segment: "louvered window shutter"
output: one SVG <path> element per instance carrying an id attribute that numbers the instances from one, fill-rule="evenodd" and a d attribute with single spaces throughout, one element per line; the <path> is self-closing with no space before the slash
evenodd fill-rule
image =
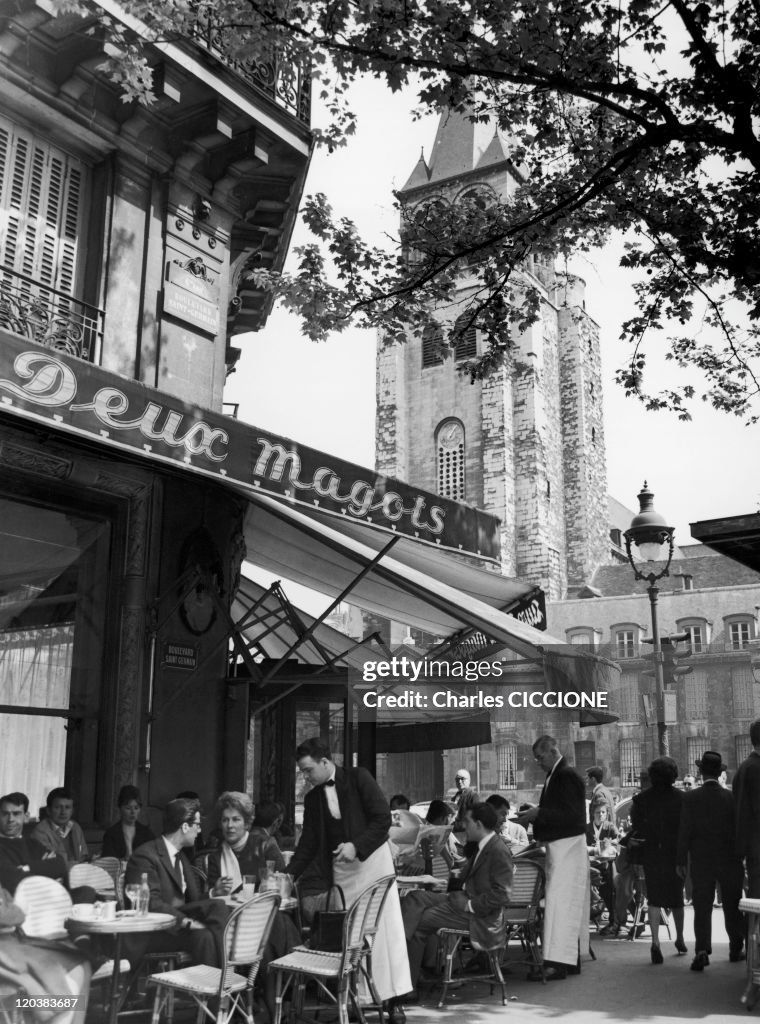
<path id="1" fill-rule="evenodd" d="M 34 285 L 43 285 L 72 296 L 76 295 L 83 213 L 82 202 L 85 180 L 85 168 L 79 161 L 39 140 L 30 132 L 0 117 L 0 261 L 4 267 L 31 278 L 33 283 L 17 282 L 25 294 L 44 295 L 47 291 Z M 65 299 L 55 303 L 59 308 L 66 305 Z"/>

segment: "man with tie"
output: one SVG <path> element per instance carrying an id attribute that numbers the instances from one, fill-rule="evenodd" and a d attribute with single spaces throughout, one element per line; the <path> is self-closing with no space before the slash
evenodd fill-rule
<path id="1" fill-rule="evenodd" d="M 288 870 L 296 879 L 308 869 L 318 872 L 326 889 L 334 884 L 341 886 L 347 907 L 372 883 L 395 872 L 388 839 L 391 817 L 388 802 L 371 774 L 364 768 L 342 768 L 335 764 L 328 744 L 317 737 L 299 744 L 296 754 L 298 768 L 312 786 L 305 796 L 302 834 Z M 377 933 L 373 941 L 372 966 L 373 977 L 380 1000 L 390 1000 L 409 991 L 411 987 L 405 946 L 397 940 L 402 930 L 401 908 L 395 882 L 385 901 Z"/>
<path id="2" fill-rule="evenodd" d="M 159 838 L 143 844 L 134 851 L 127 864 L 125 884 L 139 884 L 146 873 L 150 890 L 150 911 L 174 915 L 177 926 L 166 931 L 128 937 L 127 957 L 133 962 L 147 950 L 151 952 L 178 950 L 189 952 L 195 963 L 219 967 L 222 961 L 221 938 L 229 910 L 222 901 L 204 898 L 201 882 L 190 862 L 186 851 L 194 846 L 196 836 L 201 827 L 200 803 L 196 800 L 175 798 L 165 808 L 163 832 Z"/>
<path id="3" fill-rule="evenodd" d="M 588 926 L 590 893 L 589 866 L 585 834 L 585 787 L 583 779 L 563 758 L 553 737 L 542 735 L 533 745 L 534 758 L 547 775 L 538 806 L 521 813 L 517 819 L 522 826 L 533 823 L 533 836 L 546 849 L 546 881 L 543 951 L 546 980 L 561 980 L 580 971 L 580 956 L 588 953 Z M 542 980 L 539 973 L 530 976 L 532 980 Z"/>
<path id="4" fill-rule="evenodd" d="M 480 949 L 494 948 L 504 942 L 506 931 L 503 910 L 509 903 L 513 874 L 512 854 L 497 833 L 498 817 L 496 809 L 489 803 L 477 803 L 464 813 L 465 837 L 473 852 L 460 872 L 461 890 L 447 893 L 413 891 L 405 897 L 402 911 L 413 985 L 417 985 L 429 941 L 441 927 L 468 929 L 473 946 Z"/>

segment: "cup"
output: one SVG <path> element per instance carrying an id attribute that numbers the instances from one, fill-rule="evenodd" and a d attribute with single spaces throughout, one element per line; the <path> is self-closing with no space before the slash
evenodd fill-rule
<path id="1" fill-rule="evenodd" d="M 102 920 L 116 920 L 117 902 L 108 900 L 101 903 L 100 910 L 100 916 Z"/>
<path id="2" fill-rule="evenodd" d="M 71 915 L 74 920 L 95 920 L 95 908 L 93 904 L 75 904 L 72 908 Z"/>
<path id="3" fill-rule="evenodd" d="M 285 866 L 287 867 L 290 863 L 294 855 L 294 851 L 282 851 L 282 855 Z"/>
<path id="4" fill-rule="evenodd" d="M 253 897 L 256 892 L 256 875 L 243 875 L 242 893 L 243 898 L 247 900 Z"/>

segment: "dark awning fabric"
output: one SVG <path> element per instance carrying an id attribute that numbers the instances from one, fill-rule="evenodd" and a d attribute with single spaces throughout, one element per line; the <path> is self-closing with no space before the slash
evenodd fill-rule
<path id="1" fill-rule="evenodd" d="M 441 750 L 482 745 L 491 743 L 491 727 L 489 715 L 485 713 L 463 721 L 459 716 L 450 720 L 438 719 L 434 722 L 403 725 L 385 724 L 377 724 L 375 744 L 377 753 L 396 753 L 415 751 Z"/>

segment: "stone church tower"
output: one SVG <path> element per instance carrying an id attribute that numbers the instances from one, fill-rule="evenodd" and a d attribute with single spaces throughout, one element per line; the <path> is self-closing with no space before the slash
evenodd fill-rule
<path id="1" fill-rule="evenodd" d="M 443 359 L 429 337 L 399 341 L 378 337 L 376 449 L 377 471 L 416 482 L 422 487 L 484 509 L 501 519 L 502 571 L 541 585 L 549 599 L 561 599 L 590 580 L 596 567 L 609 560 L 608 508 L 598 327 L 585 310 L 584 283 L 577 278 L 555 275 L 553 267 L 529 259 L 522 272 L 523 279 L 539 288 L 542 299 L 539 321 L 515 339 L 510 361 L 483 381 L 470 384 L 468 376 L 457 373 L 457 363 L 479 352 L 483 341 L 473 329 Z M 508 196 L 520 182 L 519 172 L 510 161 L 507 140 L 490 125 L 474 124 L 457 113 L 445 112 L 441 117 L 429 164 L 422 156 L 399 196 L 409 212 L 432 201 L 451 203 L 473 191 Z M 464 268 L 457 297 L 462 307 L 475 289 L 477 280 Z M 459 310 L 448 305 L 435 310 L 437 320 L 455 322 Z"/>

